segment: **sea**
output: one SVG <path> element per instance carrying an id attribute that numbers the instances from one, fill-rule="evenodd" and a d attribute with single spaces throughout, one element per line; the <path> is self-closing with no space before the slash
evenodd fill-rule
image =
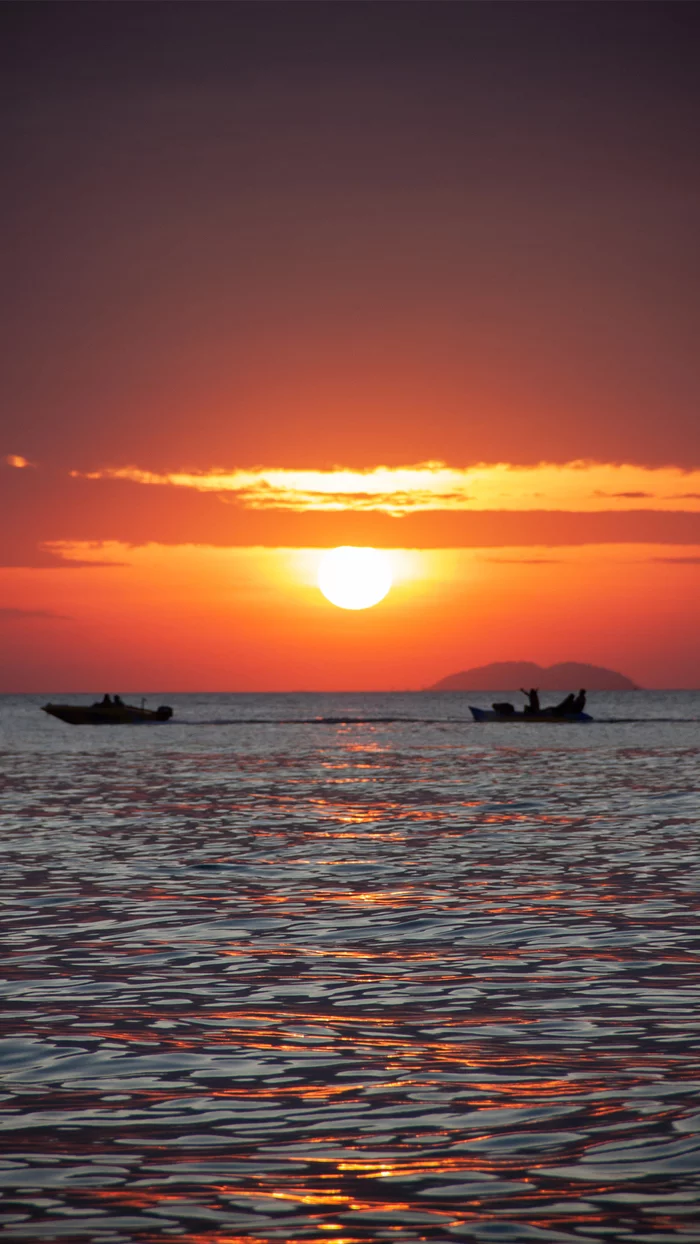
<path id="1" fill-rule="evenodd" d="M 0 696 L 2 955 L 0 998 L 0 1227 L 7 1241 L 223 1244 L 278 1242 L 357 1244 L 367 1241 L 700 1242 L 700 692 L 590 693 L 591 724 L 474 724 L 468 707 L 508 697 L 494 693 L 148 695 L 148 705 L 172 704 L 173 721 L 157 726 L 68 726 L 39 711 L 49 696 Z M 87 704 L 97 693 L 51 698 Z"/>

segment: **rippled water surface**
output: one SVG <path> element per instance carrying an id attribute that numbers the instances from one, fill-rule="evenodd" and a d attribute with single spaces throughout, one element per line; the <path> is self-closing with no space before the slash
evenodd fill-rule
<path id="1" fill-rule="evenodd" d="M 472 725 L 463 695 L 151 697 L 175 705 L 175 720 L 158 727 L 69 727 L 40 713 L 38 696 L 0 699 L 3 944 L 0 1027 L 1 1222 L 8 1240 L 125 1241 L 423 1241 L 700 1241 L 700 981 L 698 966 L 700 695 L 634 694 L 592 697 L 593 725 Z"/>

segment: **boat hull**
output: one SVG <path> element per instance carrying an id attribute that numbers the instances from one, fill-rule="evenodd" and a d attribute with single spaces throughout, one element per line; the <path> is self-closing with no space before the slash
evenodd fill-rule
<path id="1" fill-rule="evenodd" d="M 470 710 L 475 722 L 496 722 L 508 724 L 514 723 L 541 724 L 586 724 L 595 720 L 588 714 L 583 712 L 575 714 L 557 714 L 544 710 L 538 713 L 513 712 L 512 714 L 502 713 L 495 710 L 486 710 L 470 705 Z"/>
<path id="2" fill-rule="evenodd" d="M 161 706 L 156 711 L 127 705 L 118 706 L 110 705 L 80 706 L 50 703 L 42 707 L 46 713 L 68 724 L 75 725 L 104 725 L 163 724 L 171 719 L 174 710 L 167 706 Z"/>

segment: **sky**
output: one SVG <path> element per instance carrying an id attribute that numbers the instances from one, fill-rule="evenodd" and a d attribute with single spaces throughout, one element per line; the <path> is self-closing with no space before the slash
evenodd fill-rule
<path id="1" fill-rule="evenodd" d="M 0 691 L 418 689 L 460 669 L 499 660 L 588 661 L 619 669 L 643 687 L 700 687 L 700 421 L 698 414 L 699 9 L 682 3 L 306 2 L 5 4 L 0 12 L 3 279 L 0 333 Z M 323 549 L 345 545 L 389 549 L 395 585 L 382 603 L 363 611 L 341 610 L 322 597 L 315 580 Z"/>

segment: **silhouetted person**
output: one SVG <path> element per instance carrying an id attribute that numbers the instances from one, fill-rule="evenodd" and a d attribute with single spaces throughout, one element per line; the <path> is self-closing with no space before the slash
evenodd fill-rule
<path id="1" fill-rule="evenodd" d="M 120 696 L 115 694 L 113 698 L 113 705 L 119 707 L 123 707 L 123 702 Z"/>
<path id="2" fill-rule="evenodd" d="M 580 713 L 584 711 L 586 699 L 586 691 L 582 688 L 575 697 L 574 702 L 573 712 Z"/>
<path id="3" fill-rule="evenodd" d="M 536 688 L 531 688 L 528 692 L 524 688 L 520 688 L 521 692 L 528 698 L 528 703 L 524 711 L 531 714 L 540 713 L 540 705 L 538 691 Z"/>
<path id="4" fill-rule="evenodd" d="M 576 699 L 573 693 L 569 693 L 560 704 L 556 705 L 552 711 L 556 715 L 570 715 L 578 711 L 575 707 Z"/>
<path id="5" fill-rule="evenodd" d="M 105 694 L 101 702 L 101 706 L 111 706 L 112 702 L 110 698 L 109 694 Z"/>

